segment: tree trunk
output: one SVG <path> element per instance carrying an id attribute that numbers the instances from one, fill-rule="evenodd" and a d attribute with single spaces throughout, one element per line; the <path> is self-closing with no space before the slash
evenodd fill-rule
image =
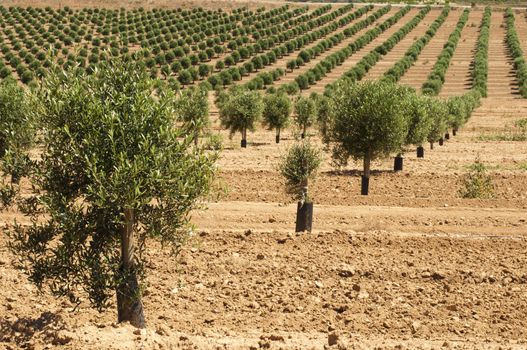
<path id="1" fill-rule="evenodd" d="M 395 172 L 404 170 L 403 169 L 403 165 L 404 159 L 402 153 L 399 153 L 394 159 L 394 170 Z"/>
<path id="2" fill-rule="evenodd" d="M 304 139 L 306 135 L 306 132 L 307 126 L 305 123 L 303 126 L 303 131 L 301 135 L 301 138 Z"/>
<path id="3" fill-rule="evenodd" d="M 276 143 L 278 144 L 280 141 L 280 128 L 278 127 L 276 131 Z"/>
<path id="4" fill-rule="evenodd" d="M 424 149 L 421 145 L 419 147 L 418 145 L 416 152 L 417 150 L 417 158 L 424 158 Z"/>
<path id="5" fill-rule="evenodd" d="M 199 136 L 199 132 L 197 129 L 195 132 L 194 138 L 194 142 L 195 146 L 198 146 Z"/>
<path id="6" fill-rule="evenodd" d="M 367 154 L 364 158 L 363 170 L 363 174 L 361 184 L 361 195 L 368 195 L 369 191 L 369 185 L 370 171 L 371 155 Z"/>
<path id="7" fill-rule="evenodd" d="M 430 149 L 433 150 L 434 148 L 434 142 L 430 142 Z"/>
<path id="8" fill-rule="evenodd" d="M 241 146 L 242 148 L 246 148 L 247 146 L 246 133 L 246 129 L 245 127 L 242 131 L 242 135 Z"/>
<path id="9" fill-rule="evenodd" d="M 138 328 L 145 328 L 145 322 L 144 313 L 140 290 L 137 276 L 135 256 L 134 235 L 134 230 L 135 218 L 133 209 L 124 209 L 125 222 L 121 231 L 121 255 L 120 280 L 117 289 L 118 322 L 124 322 L 128 321 L 132 325 Z"/>
<path id="10" fill-rule="evenodd" d="M 307 180 L 302 184 L 300 200 L 297 204 L 297 210 L 296 219 L 295 232 L 302 232 L 306 231 L 311 232 L 312 228 L 313 212 L 313 203 L 310 202 L 308 196 L 308 182 Z"/>

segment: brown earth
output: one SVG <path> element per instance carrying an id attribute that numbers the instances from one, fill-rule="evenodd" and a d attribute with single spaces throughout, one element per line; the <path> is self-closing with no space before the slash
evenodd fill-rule
<path id="1" fill-rule="evenodd" d="M 27 280 L 7 248 L 5 235 L 0 235 L 0 349 L 260 349 L 321 349 L 334 342 L 336 349 L 527 349 L 527 186 L 527 142 L 483 141 L 487 136 L 506 132 L 514 120 L 526 117 L 527 102 L 513 93 L 514 78 L 503 42 L 502 12 L 492 16 L 489 62 L 489 94 L 460 133 L 441 146 L 426 150 L 425 159 L 416 159 L 414 147 L 406 153 L 403 173 L 392 173 L 393 159 L 375 162 L 370 197 L 359 196 L 359 163 L 335 170 L 327 153 L 320 174 L 309 190 L 315 203 L 314 230 L 311 234 L 294 234 L 295 203 L 286 193 L 275 166 L 279 158 L 294 141 L 296 130 L 286 130 L 282 143 L 274 144 L 274 133 L 260 128 L 249 136 L 249 148 L 240 149 L 238 134 L 230 141 L 213 114 L 212 131 L 222 134 L 226 144 L 219 163 L 221 175 L 218 187 L 227 191 L 208 205 L 208 210 L 195 212 L 196 234 L 179 257 L 174 257 L 154 243 L 147 253 L 148 283 L 144 300 L 149 329 L 140 332 L 127 325 L 117 325 L 114 308 L 100 314 L 83 304 L 74 312 L 71 303 L 40 293 Z M 472 12 L 454 58 L 442 94 L 459 94 L 467 82 L 468 62 L 475 43 L 481 12 Z M 468 167 L 479 156 L 488 168 L 494 183 L 494 199 L 461 199 L 459 192 Z M 417 62 L 410 82 L 420 88 L 461 12 L 454 11 L 423 52 L 430 63 Z M 349 59 L 348 68 L 397 29 L 398 24 Z M 404 39 L 385 59 L 395 62 L 411 41 Z M 3 212 L 0 217 L 3 223 L 22 218 L 15 212 Z M 519 37 L 527 37 L 527 25 L 518 26 Z M 420 24 L 409 37 L 417 36 L 424 28 Z"/>

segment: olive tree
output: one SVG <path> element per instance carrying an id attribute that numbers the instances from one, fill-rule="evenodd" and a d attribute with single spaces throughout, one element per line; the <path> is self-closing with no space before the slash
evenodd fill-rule
<path id="1" fill-rule="evenodd" d="M 405 141 L 405 145 L 417 145 L 417 156 L 421 158 L 424 156 L 424 150 L 422 145 L 426 140 L 431 128 L 432 120 L 430 112 L 427 108 L 428 104 L 427 100 L 431 99 L 431 97 L 414 95 L 416 94 L 412 94 L 408 96 L 407 114 L 409 126 Z"/>
<path id="2" fill-rule="evenodd" d="M 241 147 L 245 148 L 247 145 L 247 130 L 254 131 L 256 123 L 261 117 L 263 112 L 264 106 L 261 94 L 257 91 L 253 91 L 241 86 L 234 86 L 228 90 L 220 93 L 217 99 L 217 103 L 219 110 L 219 116 L 222 127 L 229 129 L 231 138 L 237 131 L 242 133 Z"/>
<path id="3" fill-rule="evenodd" d="M 382 157 L 386 157 L 393 153 L 400 151 L 408 131 L 408 119 L 405 114 L 404 104 L 409 90 L 388 82 L 376 81 L 370 81 L 355 83 L 344 81 L 336 84 L 331 97 L 332 115 L 331 122 L 329 126 L 327 142 L 332 150 L 332 156 L 336 164 L 343 166 L 347 164 L 350 157 L 354 159 L 363 161 L 363 170 L 361 194 L 366 195 L 368 194 L 371 161 Z"/>
<path id="4" fill-rule="evenodd" d="M 310 200 L 308 194 L 308 184 L 310 180 L 314 179 L 322 161 L 321 152 L 307 141 L 301 141 L 291 147 L 288 151 L 282 158 L 279 164 L 279 170 L 286 181 L 286 188 L 289 193 L 294 195 L 298 201 L 296 221 L 296 232 L 305 231 L 311 231 L 312 223 L 313 204 Z"/>
<path id="5" fill-rule="evenodd" d="M 180 97 L 176 100 L 176 112 L 179 120 L 183 122 L 187 128 L 194 130 L 194 141 L 195 145 L 198 145 L 199 136 L 202 130 L 210 124 L 209 115 L 209 110 L 208 91 L 203 88 L 192 87 L 181 91 Z"/>
<path id="6" fill-rule="evenodd" d="M 427 109 L 430 115 L 432 120 L 430 129 L 427 138 L 430 144 L 430 149 L 433 149 L 435 141 L 439 141 L 442 145 L 442 138 L 448 126 L 447 124 L 448 114 L 449 112 L 446 103 L 440 100 L 436 99 L 427 99 Z"/>
<path id="7" fill-rule="evenodd" d="M 266 94 L 263 99 L 263 123 L 269 130 L 276 129 L 276 143 L 280 143 L 280 134 L 281 130 L 289 125 L 290 121 L 290 116 L 292 112 L 292 105 L 288 96 L 284 93 L 272 93 L 270 94 Z"/>
<path id="8" fill-rule="evenodd" d="M 100 65 L 91 75 L 55 70 L 43 82 L 37 93 L 39 126 L 40 141 L 37 145 L 40 155 L 32 159 L 32 165 L 27 174 L 32 190 L 16 197 L 13 202 L 29 220 L 29 225 L 13 224 L 9 230 L 10 246 L 24 265 L 31 281 L 41 289 L 47 286 L 56 296 L 68 296 L 72 302 L 79 302 L 85 295 L 98 310 L 107 307 L 111 298 L 117 296 L 118 322 L 128 321 L 136 327 L 146 327 L 142 301 L 142 283 L 145 273 L 142 257 L 148 240 L 156 238 L 177 252 L 189 234 L 191 211 L 199 205 L 199 199 L 208 192 L 215 172 L 214 163 L 217 155 L 192 146 L 193 136 L 184 126 L 177 127 L 174 112 L 174 94 L 161 85 L 157 88 L 147 72 L 132 62 L 116 60 Z"/>
<path id="9" fill-rule="evenodd" d="M 0 82 L 0 158 L 2 161 L 1 168 L 5 175 L 11 175 L 11 181 L 16 184 L 25 171 L 29 163 L 29 158 L 25 156 L 25 151 L 31 146 L 36 136 L 31 111 L 31 102 L 30 97 L 22 88 L 18 86 L 15 80 L 7 79 Z"/>
<path id="10" fill-rule="evenodd" d="M 330 104 L 330 98 L 324 95 L 315 94 L 311 96 L 315 99 L 317 114 L 317 123 L 319 130 L 323 140 L 327 139 L 328 129 L 329 124 L 330 126 L 332 115 L 332 110 Z"/>
<path id="11" fill-rule="evenodd" d="M 302 131 L 301 136 L 302 139 L 305 138 L 308 127 L 312 126 L 316 119 L 317 112 L 315 100 L 314 99 L 302 96 L 299 96 L 296 100 L 294 105 L 295 113 L 295 121 L 296 123 Z"/>

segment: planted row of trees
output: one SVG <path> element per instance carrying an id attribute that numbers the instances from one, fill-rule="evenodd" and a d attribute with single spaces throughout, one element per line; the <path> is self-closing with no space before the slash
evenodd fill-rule
<path id="1" fill-rule="evenodd" d="M 318 113 L 317 97 L 306 98 L 308 97 L 298 96 L 292 101 L 290 97 L 282 91 L 276 91 L 262 95 L 259 91 L 251 90 L 246 86 L 240 85 L 236 85 L 226 90 L 217 92 L 216 97 L 216 104 L 219 108 L 220 120 L 222 127 L 229 130 L 231 137 L 236 133 L 240 132 L 242 137 L 241 144 L 242 149 L 247 147 L 247 132 L 255 130 L 259 122 L 269 130 L 276 130 L 276 143 L 280 143 L 281 132 L 291 124 L 293 111 L 294 113 L 294 121 L 301 134 L 302 139 L 306 137 L 308 128 L 316 122 Z"/>
<path id="2" fill-rule="evenodd" d="M 346 38 L 354 34 L 359 30 L 370 24 L 380 16 L 385 11 L 381 9 L 381 11 L 375 13 L 366 19 L 355 24 L 347 28 L 343 31 L 330 37 L 330 38 L 321 40 L 317 45 L 312 48 L 306 50 L 302 50 L 295 59 L 289 60 L 286 65 L 286 68 L 291 71 L 304 65 L 314 58 L 336 45 Z M 345 21 L 342 20 L 338 23 L 344 25 L 360 17 L 372 9 L 373 9 L 373 5 L 367 5 L 350 14 L 351 15 L 346 16 Z"/>
<path id="3" fill-rule="evenodd" d="M 517 32 L 515 26 L 515 22 L 514 13 L 511 8 L 507 8 L 505 13 L 506 29 L 506 42 L 514 63 L 514 66 L 519 85 L 519 91 L 523 98 L 527 98 L 527 64 L 526 66 L 524 55 Z"/>
<path id="4" fill-rule="evenodd" d="M 378 26 L 368 31 L 352 43 L 340 50 L 330 55 L 308 71 L 296 77 L 295 81 L 298 85 L 300 89 L 307 89 L 311 85 L 313 85 L 334 68 L 342 63 L 355 52 L 359 50 L 377 37 L 397 22 L 410 10 L 410 6 L 406 6 Z M 386 7 L 386 12 L 389 10 Z"/>
<path id="5" fill-rule="evenodd" d="M 386 81 L 371 81 L 352 83 L 348 80 L 341 80 L 336 84 L 329 97 L 330 115 L 327 127 L 325 141 L 331 150 L 334 163 L 345 166 L 350 158 L 363 161 L 363 170 L 361 194 L 368 195 L 371 162 L 376 159 L 386 157 L 392 154 L 402 154 L 411 143 L 420 147 L 427 141 L 432 144 L 442 137 L 449 125 L 458 127 L 467 121 L 474 108 L 479 105 L 478 94 L 470 94 L 465 97 L 454 98 L 446 102 L 430 97 L 416 95 L 412 89 L 396 85 Z"/>
<path id="6" fill-rule="evenodd" d="M 451 9 L 450 6 L 446 6 L 441 12 L 440 14 L 429 27 L 424 35 L 415 41 L 405 53 L 403 57 L 398 61 L 388 70 L 384 73 L 383 78 L 392 82 L 398 82 L 400 79 L 415 62 L 424 48 L 435 35 L 437 31 L 445 21 L 449 14 Z"/>
<path id="7" fill-rule="evenodd" d="M 447 42 L 444 44 L 443 48 L 426 80 L 421 87 L 424 94 L 433 95 L 438 95 L 445 81 L 445 75 L 455 51 L 461 35 L 461 33 L 468 19 L 469 13 L 469 9 L 465 9 L 458 21 L 454 30 L 450 35 Z"/>
<path id="8" fill-rule="evenodd" d="M 487 6 L 484 11 L 484 13 L 480 27 L 480 31 L 476 45 L 476 49 L 472 73 L 473 83 L 473 89 L 476 89 L 480 93 L 483 98 L 487 96 L 488 63 L 488 54 L 489 32 L 491 17 L 491 8 Z"/>
<path id="9" fill-rule="evenodd" d="M 242 66 L 230 67 L 230 69 L 223 70 L 210 76 L 208 80 L 212 87 L 215 89 L 220 86 L 230 85 L 230 81 L 237 80 L 232 75 L 233 74 L 243 76 L 250 73 L 255 72 L 263 68 L 276 62 L 277 59 L 289 54 L 313 42 L 335 30 L 339 27 L 337 23 L 333 22 L 325 26 L 316 30 L 307 33 L 297 38 L 294 37 L 290 40 L 280 45 L 274 47 L 268 52 L 252 57 L 250 61 L 246 62 Z M 307 25 L 305 30 L 311 29 L 314 23 L 311 25 Z M 328 22 L 334 17 L 328 15 Z M 227 73 L 231 75 L 231 80 L 227 75 Z"/>
<path id="10" fill-rule="evenodd" d="M 430 10 L 430 5 L 420 10 L 419 13 L 380 45 L 376 47 L 366 55 L 353 67 L 351 69 L 344 73 L 343 77 L 352 81 L 360 81 L 367 73 L 382 57 L 392 50 L 394 46 L 408 34 L 425 16 Z"/>

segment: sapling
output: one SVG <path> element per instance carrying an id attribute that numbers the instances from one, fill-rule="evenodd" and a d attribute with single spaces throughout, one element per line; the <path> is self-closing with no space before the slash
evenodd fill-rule
<path id="1" fill-rule="evenodd" d="M 180 94 L 175 103 L 177 118 L 181 121 L 186 124 L 185 126 L 194 131 L 194 141 L 195 145 L 198 145 L 198 140 L 201 132 L 210 124 L 209 115 L 208 91 L 203 88 L 192 87 L 181 91 Z"/>
<path id="2" fill-rule="evenodd" d="M 408 107 L 407 112 L 408 118 L 408 132 L 405 141 L 405 146 L 412 145 L 417 145 L 417 157 L 421 158 L 424 157 L 424 149 L 422 146 L 426 140 L 432 125 L 432 118 L 428 109 L 427 110 L 428 101 L 432 97 L 414 95 L 410 95 L 408 99 Z"/>
<path id="3" fill-rule="evenodd" d="M 256 123 L 261 117 L 263 112 L 264 106 L 261 94 L 257 91 L 252 91 L 245 87 L 241 86 L 233 86 L 227 91 L 220 92 L 217 98 L 217 103 L 219 110 L 220 121 L 223 128 L 229 129 L 231 138 L 237 131 L 242 133 L 241 147 L 246 149 L 247 143 L 247 130 L 254 131 Z"/>
<path id="4" fill-rule="evenodd" d="M 286 188 L 288 193 L 293 194 L 298 201 L 297 209 L 296 228 L 296 232 L 305 231 L 311 231 L 312 215 L 313 205 L 309 197 L 308 187 L 309 181 L 314 179 L 322 161 L 321 152 L 307 140 L 294 144 L 282 158 L 279 164 L 279 171 L 286 180 Z"/>
<path id="5" fill-rule="evenodd" d="M 440 100 L 431 98 L 427 100 L 427 109 L 432 119 L 431 126 L 427 138 L 430 144 L 430 149 L 433 149 L 435 141 L 439 141 L 442 145 L 442 138 L 447 128 L 448 109 L 446 103 Z"/>
<path id="6" fill-rule="evenodd" d="M 1 169 L 4 174 L 11 175 L 11 182 L 16 184 L 26 171 L 29 164 L 29 159 L 26 152 L 32 145 L 36 136 L 33 113 L 31 113 L 32 107 L 32 103 L 30 95 L 17 85 L 16 81 L 11 79 L 6 79 L 0 83 L 0 151 Z"/>
<path id="7" fill-rule="evenodd" d="M 284 92 L 278 93 L 269 93 L 264 96 L 263 101 L 264 106 L 263 111 L 263 123 L 269 130 L 276 129 L 276 143 L 280 143 L 280 134 L 281 130 L 288 126 L 290 122 L 290 117 L 292 110 L 292 105 L 288 96 Z"/>
<path id="8" fill-rule="evenodd" d="M 316 119 L 317 112 L 315 100 L 314 99 L 302 96 L 298 96 L 296 100 L 294 105 L 295 113 L 295 121 L 298 126 L 302 131 L 301 138 L 304 139 L 306 135 L 308 127 L 312 126 Z"/>
<path id="9" fill-rule="evenodd" d="M 370 81 L 354 83 L 344 80 L 334 86 L 331 97 L 332 115 L 326 142 L 332 149 L 332 156 L 335 163 L 340 166 L 347 165 L 349 158 L 363 161 L 363 169 L 361 195 L 367 195 L 369 191 L 369 183 L 371 162 L 378 158 L 386 157 L 395 152 L 399 152 L 404 144 L 408 128 L 408 119 L 405 113 L 404 104 L 409 90 L 389 82 L 377 81 Z"/>

